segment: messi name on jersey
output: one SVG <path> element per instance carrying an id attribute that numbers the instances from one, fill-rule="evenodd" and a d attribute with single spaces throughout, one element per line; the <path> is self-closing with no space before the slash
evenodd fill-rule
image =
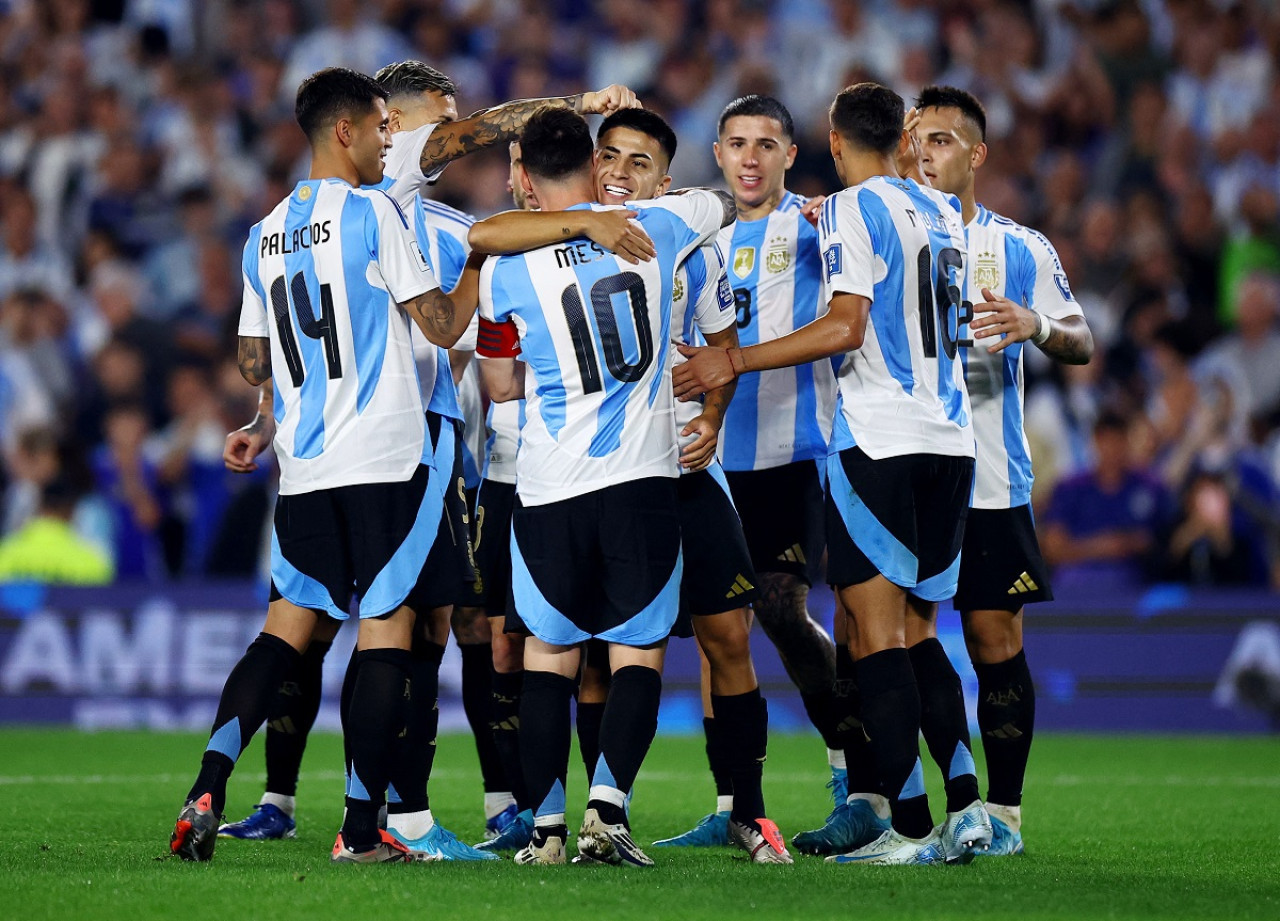
<path id="1" fill-rule="evenodd" d="M 313 244 L 327 243 L 331 238 L 331 220 L 324 221 L 298 227 L 289 232 L 279 232 L 262 235 L 259 257 L 263 258 L 276 255 L 287 254 L 310 248 Z"/>

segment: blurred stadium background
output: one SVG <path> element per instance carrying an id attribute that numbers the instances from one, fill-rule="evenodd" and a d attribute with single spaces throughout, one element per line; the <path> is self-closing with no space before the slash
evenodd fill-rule
<path id="1" fill-rule="evenodd" d="M 678 184 L 719 184 L 711 148 L 719 109 L 743 92 L 780 96 L 796 115 L 799 156 L 787 184 L 796 193 L 824 194 L 838 187 L 827 155 L 825 105 L 842 85 L 875 78 L 910 98 L 934 81 L 972 89 L 988 107 L 991 155 L 978 176 L 979 201 L 1043 232 L 1055 243 L 1099 346 L 1089 367 L 1067 369 L 1028 357 L 1027 418 L 1037 470 L 1035 505 L 1060 600 L 1033 610 L 1027 633 L 1044 728 L 1267 732 L 1280 722 L 1280 209 L 1280 9 L 1266 0 L 653 0 L 0 0 L 0 580 L 14 555 L 35 552 L 103 588 L 0 585 L 0 723 L 205 729 L 224 677 L 261 622 L 263 545 L 273 493 L 273 470 L 236 478 L 219 461 L 224 433 L 250 420 L 257 400 L 233 362 L 243 235 L 305 172 L 305 141 L 291 118 L 294 89 L 308 72 L 337 63 L 371 72 L 388 61 L 420 57 L 455 78 L 464 113 L 509 98 L 560 95 L 624 81 L 675 125 L 682 145 L 672 171 Z M 438 199 L 481 217 L 507 207 L 505 150 L 456 162 L 435 189 Z M 663 721 L 668 730 L 697 727 L 696 653 L 685 643 L 674 644 Z M 756 650 L 778 728 L 804 722 L 777 659 L 763 642 Z M 811 604 L 830 619 L 831 595 L 816 591 Z M 329 657 L 333 684 L 346 657 L 340 648 Z M 947 644 L 964 660 L 952 615 Z M 445 724 L 463 725 L 456 698 Z"/>

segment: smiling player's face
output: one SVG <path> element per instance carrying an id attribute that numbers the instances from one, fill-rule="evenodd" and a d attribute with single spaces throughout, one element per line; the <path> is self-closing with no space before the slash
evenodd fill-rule
<path id="1" fill-rule="evenodd" d="M 784 188 L 786 171 L 794 162 L 796 147 L 785 134 L 782 125 L 777 119 L 756 115 L 741 115 L 728 118 L 714 149 L 717 162 L 741 210 L 755 208 L 780 198 Z"/>
<path id="2" fill-rule="evenodd" d="M 652 136 L 628 127 L 616 127 L 607 132 L 598 140 L 595 157 L 596 200 L 602 204 L 617 205 L 629 200 L 648 200 L 666 193 L 671 180 L 667 173 L 668 161 L 660 143 Z"/>
<path id="3" fill-rule="evenodd" d="M 373 185 L 382 181 L 385 167 L 385 155 L 391 144 L 391 134 L 388 126 L 389 116 L 385 101 L 375 97 L 373 106 L 369 112 L 352 122 L 351 157 L 362 185 Z"/>

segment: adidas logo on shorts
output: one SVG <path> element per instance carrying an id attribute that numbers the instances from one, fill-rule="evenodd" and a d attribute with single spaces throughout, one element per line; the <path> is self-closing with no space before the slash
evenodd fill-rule
<path id="1" fill-rule="evenodd" d="M 1006 593 L 1010 595 L 1022 594 L 1038 590 L 1038 585 L 1025 570 Z"/>
<path id="2" fill-rule="evenodd" d="M 754 588 L 754 587 L 742 574 L 738 574 L 733 585 L 725 595 L 726 598 L 732 598 L 742 594 Z"/>

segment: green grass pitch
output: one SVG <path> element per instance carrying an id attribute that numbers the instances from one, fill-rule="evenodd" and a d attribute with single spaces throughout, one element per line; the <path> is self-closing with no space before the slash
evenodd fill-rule
<path id="1" fill-rule="evenodd" d="M 1275 739 L 1049 736 L 1037 738 L 1025 801 L 1027 853 L 1019 858 L 978 860 L 966 868 L 842 868 L 799 856 L 794 867 L 749 865 L 732 850 L 696 851 L 651 850 L 659 865 L 648 871 L 599 867 L 521 868 L 511 863 L 330 866 L 328 856 L 340 817 L 340 745 L 333 735 L 316 736 L 304 762 L 297 840 L 261 843 L 221 841 L 212 864 L 195 865 L 164 858 L 172 822 L 198 762 L 203 740 L 191 735 L 5 730 L 0 733 L 0 913 L 4 921 L 44 919 L 378 919 L 687 919 L 877 919 L 1085 918 L 1280 919 L 1280 746 Z M 644 842 L 684 830 L 714 802 L 699 738 L 663 737 L 656 742 L 637 785 L 633 809 L 636 837 Z M 771 813 L 787 836 L 820 824 L 828 809 L 822 748 L 815 736 L 773 737 L 765 785 Z M 483 824 L 475 753 L 467 736 L 442 737 L 430 792 L 436 817 L 467 841 L 478 841 Z M 261 788 L 261 743 L 255 741 L 230 787 L 228 810 L 235 819 L 247 814 Z M 570 774 L 570 802 L 580 810 L 585 791 L 576 755 Z M 933 770 L 935 819 L 942 804 Z"/>

